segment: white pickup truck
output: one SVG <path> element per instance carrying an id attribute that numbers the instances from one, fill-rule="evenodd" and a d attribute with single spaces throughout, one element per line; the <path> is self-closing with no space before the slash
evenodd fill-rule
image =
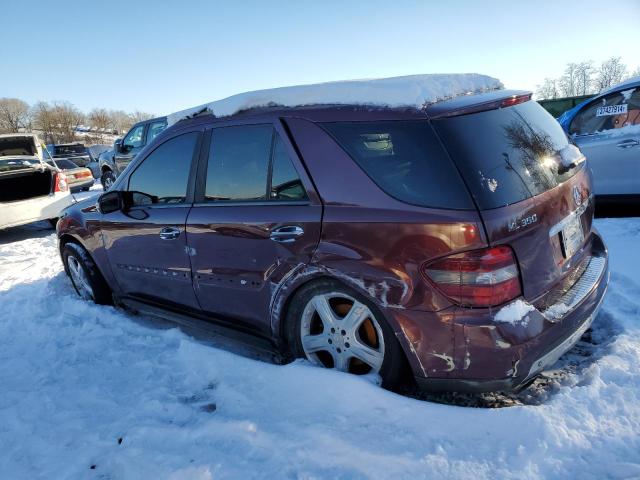
<path id="1" fill-rule="evenodd" d="M 41 220 L 48 220 L 54 225 L 62 210 L 73 203 L 73 198 L 70 193 L 65 176 L 60 170 L 44 162 L 42 144 L 35 134 L 21 134 L 17 133 L 0 135 L 0 230 Z"/>

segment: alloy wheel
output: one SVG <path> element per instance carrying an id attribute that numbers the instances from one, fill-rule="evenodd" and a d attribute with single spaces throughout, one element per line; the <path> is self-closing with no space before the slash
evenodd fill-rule
<path id="1" fill-rule="evenodd" d="M 378 373 L 384 360 L 385 348 L 382 328 L 371 311 L 366 305 L 347 295 L 339 292 L 320 294 L 312 297 L 303 311 L 300 331 L 302 347 L 307 358 L 317 365 L 357 374 Z"/>
<path id="2" fill-rule="evenodd" d="M 89 300 L 94 298 L 93 290 L 90 284 L 85 271 L 76 257 L 70 254 L 67 258 L 67 263 L 72 281 L 78 292 L 82 298 Z"/>

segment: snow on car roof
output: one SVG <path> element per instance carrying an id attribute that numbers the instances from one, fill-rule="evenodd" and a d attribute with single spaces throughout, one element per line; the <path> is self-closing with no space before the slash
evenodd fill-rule
<path id="1" fill-rule="evenodd" d="M 364 80 L 352 80 L 284 87 L 246 92 L 170 114 L 167 118 L 168 125 L 204 112 L 211 113 L 217 117 L 228 116 L 247 109 L 270 106 L 296 107 L 314 105 L 360 105 L 393 108 L 421 108 L 429 104 L 463 95 L 485 92 L 504 88 L 498 79 L 489 76 L 473 73 L 466 74 L 427 74 Z"/>

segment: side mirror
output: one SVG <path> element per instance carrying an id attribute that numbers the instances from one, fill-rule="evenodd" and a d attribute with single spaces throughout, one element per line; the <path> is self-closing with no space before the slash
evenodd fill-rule
<path id="1" fill-rule="evenodd" d="M 120 152 L 122 148 L 123 143 L 122 145 L 123 139 L 121 138 L 117 138 L 114 142 L 114 151 L 116 152 Z"/>
<path id="2" fill-rule="evenodd" d="M 142 207 L 155 204 L 159 201 L 158 197 L 141 192 L 135 191 L 108 191 L 100 196 L 97 203 L 100 213 L 105 214 L 111 213 L 117 211 L 128 212 L 133 206 Z"/>
<path id="3" fill-rule="evenodd" d="M 99 197 L 97 202 L 98 208 L 101 214 L 106 214 L 121 210 L 123 209 L 123 204 L 121 192 L 117 191 L 111 191 L 103 194 Z"/>

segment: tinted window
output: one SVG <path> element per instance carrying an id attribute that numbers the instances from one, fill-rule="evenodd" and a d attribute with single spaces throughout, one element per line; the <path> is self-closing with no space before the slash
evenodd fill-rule
<path id="1" fill-rule="evenodd" d="M 567 168 L 562 165 L 560 151 L 568 145 L 568 140 L 559 124 L 536 102 L 529 101 L 520 105 L 433 121 L 434 125 L 465 179 L 480 208 L 485 209 L 500 207 L 526 199 L 552 188 L 572 176 L 581 166 Z"/>
<path id="2" fill-rule="evenodd" d="M 55 156 L 76 155 L 82 155 L 86 154 L 86 147 L 83 145 L 54 145 Z"/>
<path id="3" fill-rule="evenodd" d="M 616 129 L 631 125 L 640 125 L 640 88 L 630 88 L 607 95 L 597 100 L 585 107 L 579 112 L 571 123 L 569 130 L 569 134 L 581 135 L 598 133 L 598 132 Z"/>
<path id="4" fill-rule="evenodd" d="M 137 191 L 158 197 L 158 203 L 177 203 L 185 201 L 189 174 L 199 133 L 192 132 L 171 139 L 162 144 L 149 155 L 144 160 L 129 177 L 129 191 Z"/>
<path id="5" fill-rule="evenodd" d="M 307 199 L 306 191 L 290 158 L 286 150 L 285 145 L 280 136 L 276 134 L 273 152 L 270 198 L 276 200 L 303 200 Z"/>
<path id="6" fill-rule="evenodd" d="M 154 138 L 166 128 L 166 122 L 162 121 L 158 122 L 150 123 L 147 136 L 148 137 L 147 142 L 147 143 L 151 142 Z"/>
<path id="7" fill-rule="evenodd" d="M 123 142 L 123 146 L 124 145 L 128 147 L 133 148 L 139 147 L 143 145 L 143 141 L 144 125 L 140 125 L 135 127 L 128 133 Z"/>
<path id="8" fill-rule="evenodd" d="M 437 208 L 472 209 L 473 204 L 455 167 L 447 157 L 432 129 L 426 121 L 388 121 L 384 122 L 348 122 L 328 123 L 322 124 L 337 140 L 338 142 L 383 191 L 401 201 L 412 204 Z"/>
<path id="9" fill-rule="evenodd" d="M 266 199 L 267 183 L 267 176 L 273 133 L 272 125 L 246 125 L 233 127 L 218 128 L 213 130 L 207 170 L 205 201 L 257 201 Z"/>
<path id="10" fill-rule="evenodd" d="M 73 169 L 78 168 L 78 166 L 70 160 L 66 159 L 54 159 L 52 162 L 51 160 L 46 163 L 53 165 L 55 161 L 56 166 L 61 169 Z"/>

